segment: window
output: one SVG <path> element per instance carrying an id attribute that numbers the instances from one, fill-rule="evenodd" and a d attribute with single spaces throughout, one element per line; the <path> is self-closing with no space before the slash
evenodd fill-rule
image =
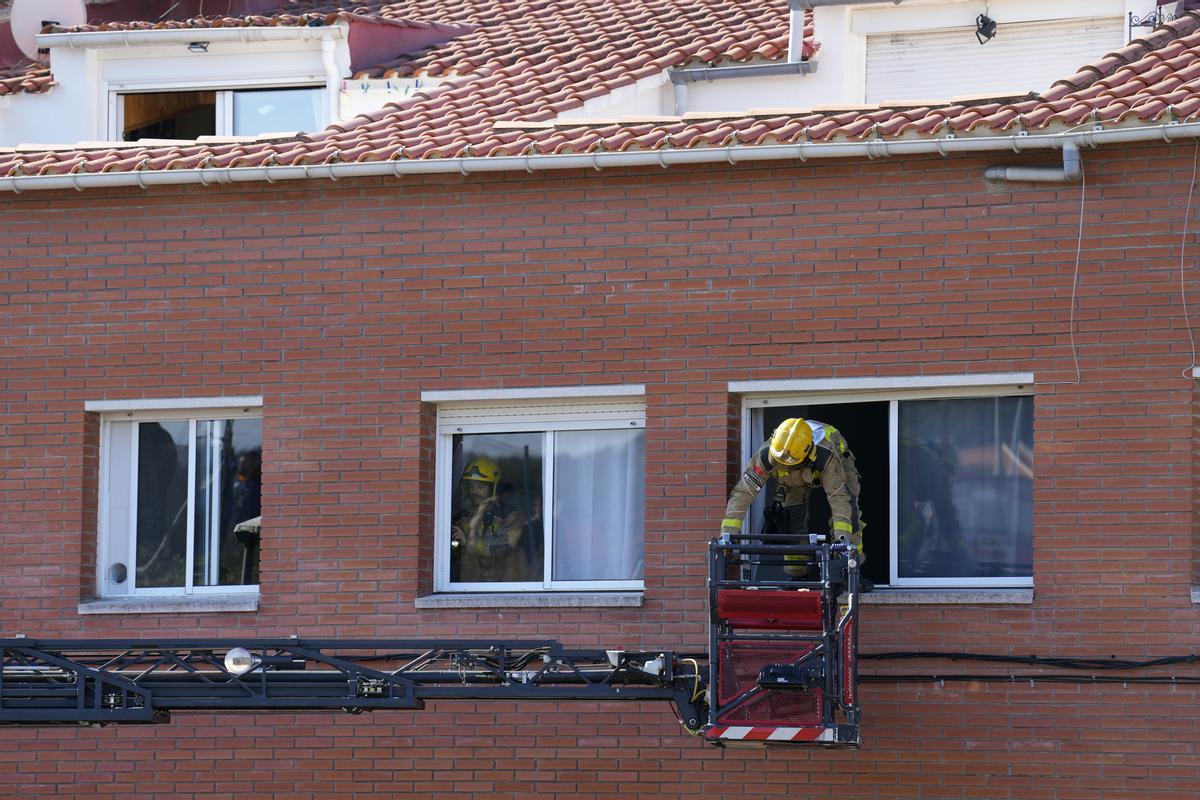
<path id="1" fill-rule="evenodd" d="M 221 593 L 256 590 L 258 581 L 258 531 L 261 513 L 262 420 L 260 408 L 209 408 L 190 412 L 174 409 L 129 411 L 102 416 L 99 552 L 98 589 L 103 597 Z"/>
<path id="2" fill-rule="evenodd" d="M 324 127 L 324 89 L 319 87 L 279 89 L 213 90 L 126 93 L 118 95 L 118 126 L 125 141 L 147 138 L 188 139 L 209 135 L 255 136 L 264 133 L 290 131 L 316 131 Z"/>
<path id="3" fill-rule="evenodd" d="M 536 397 L 518 401 L 444 402 L 438 408 L 438 436 L 436 589 L 440 591 L 486 591 L 642 588 L 643 570 L 644 476 L 644 404 L 640 395 L 581 399 Z"/>
<path id="4" fill-rule="evenodd" d="M 818 391 L 752 398 L 747 401 L 751 440 L 761 442 L 779 422 L 790 417 L 812 418 L 836 426 L 848 440 L 861 479 L 860 509 L 864 523 L 865 574 L 878 584 L 900 587 L 1016 587 L 1032 585 L 1033 399 L 1023 384 L 936 387 L 890 391 L 849 382 L 847 388 L 864 387 L 858 391 Z M 824 531 L 829 521 L 821 492 L 816 490 L 810 524 L 814 531 Z M 774 486 L 768 482 L 750 516 L 750 526 L 759 526 Z"/>
<path id="5" fill-rule="evenodd" d="M 313 132 L 323 128 L 323 90 L 311 88 L 295 89 L 266 89 L 235 91 L 230 93 L 232 102 L 232 136 L 255 136 L 263 133 L 293 131 Z"/>

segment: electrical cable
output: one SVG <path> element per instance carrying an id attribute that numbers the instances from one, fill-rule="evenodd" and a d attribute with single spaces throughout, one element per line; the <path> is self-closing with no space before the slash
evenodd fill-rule
<path id="1" fill-rule="evenodd" d="M 1096 675 L 1085 676 L 1044 674 L 1014 674 L 1008 675 L 986 674 L 952 674 L 927 674 L 859 675 L 858 679 L 860 683 L 928 683 L 961 682 L 998 683 L 1039 682 L 1065 684 L 1127 684 L 1150 685 L 1200 685 L 1200 676 L 1163 676 L 1159 677 L 1139 676 L 1118 676 Z"/>
<path id="2" fill-rule="evenodd" d="M 1075 337 L 1075 312 L 1078 280 L 1081 257 L 1082 237 L 1084 224 L 1084 213 L 1086 202 L 1086 174 L 1081 158 L 1080 165 L 1081 191 L 1076 253 L 1072 286 L 1069 322 L 1069 337 L 1076 375 L 1075 383 L 1080 383 L 1081 375 Z"/>
<path id="3" fill-rule="evenodd" d="M 693 658 L 681 658 L 681 662 L 690 662 L 694 668 L 695 674 L 695 680 L 693 692 L 691 698 L 691 702 L 695 702 L 702 696 L 704 692 L 700 682 L 700 667 L 698 661 Z"/>
<path id="4" fill-rule="evenodd" d="M 1196 140 L 1194 149 L 1193 166 L 1187 199 L 1180 248 L 1180 255 L 1179 270 L 1181 303 L 1183 310 L 1185 325 L 1188 333 L 1191 350 L 1191 365 L 1182 372 L 1183 377 L 1191 378 L 1196 366 L 1196 344 L 1188 312 L 1185 283 L 1185 256 L 1193 195 L 1196 183 L 1198 161 L 1200 161 L 1200 140 Z"/>
<path id="5" fill-rule="evenodd" d="M 1194 663 L 1200 660 L 1200 656 L 1193 654 L 1170 656 L 1138 661 L 1114 658 L 1089 658 L 1029 655 L 1025 656 L 939 651 L 903 651 L 859 654 L 859 660 L 914 660 L 931 659 L 957 661 L 980 661 L 1011 664 L 1015 663 L 1056 667 L 1066 669 L 1115 671 L 1143 669 L 1183 663 Z"/>
<path id="6" fill-rule="evenodd" d="M 963 652 L 926 651 L 859 653 L 859 660 L 889 661 L 906 660 L 939 660 L 989 662 L 1008 664 L 1022 664 L 1080 671 L 1117 672 L 1138 670 L 1177 664 L 1192 664 L 1200 661 L 1200 656 L 1192 654 L 1137 660 L 1109 658 L 1045 656 L 1030 655 L 1016 656 Z M 986 674 L 970 673 L 919 673 L 858 675 L 860 683 L 927 683 L 962 682 L 997 683 L 1038 682 L 1072 684 L 1200 685 L 1200 675 L 1124 675 L 1102 674 L 1079 675 L 1047 673 Z"/>

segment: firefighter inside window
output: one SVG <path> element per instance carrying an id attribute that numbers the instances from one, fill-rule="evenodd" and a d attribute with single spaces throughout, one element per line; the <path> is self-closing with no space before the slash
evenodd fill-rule
<path id="1" fill-rule="evenodd" d="M 501 481 L 501 470 L 496 461 L 486 457 L 475 457 L 467 463 L 460 478 L 451 531 L 451 581 L 468 583 L 521 582 L 541 579 L 540 562 L 527 557 L 525 539 L 532 533 L 519 503 L 514 502 L 512 486 Z"/>

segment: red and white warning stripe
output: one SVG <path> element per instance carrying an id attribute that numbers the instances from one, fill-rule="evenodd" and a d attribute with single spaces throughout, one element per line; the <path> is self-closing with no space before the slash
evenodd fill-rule
<path id="1" fill-rule="evenodd" d="M 706 739 L 718 739 L 743 741 L 778 742 L 823 741 L 831 742 L 836 740 L 836 732 L 834 728 L 818 727 L 785 727 L 763 726 L 746 727 L 736 726 L 712 726 L 705 731 Z"/>

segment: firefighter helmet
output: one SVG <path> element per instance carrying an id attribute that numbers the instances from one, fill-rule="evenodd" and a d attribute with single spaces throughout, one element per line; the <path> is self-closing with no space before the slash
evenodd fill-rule
<path id="1" fill-rule="evenodd" d="M 501 475 L 500 469 L 496 462 L 486 457 L 478 457 L 467 463 L 462 475 L 463 480 L 479 481 L 492 484 L 494 489 L 499 482 Z"/>
<path id="2" fill-rule="evenodd" d="M 782 422 L 775 430 L 769 443 L 769 456 L 772 462 L 785 466 L 795 466 L 805 461 L 813 451 L 813 438 L 812 429 L 804 419 L 791 418 Z"/>

